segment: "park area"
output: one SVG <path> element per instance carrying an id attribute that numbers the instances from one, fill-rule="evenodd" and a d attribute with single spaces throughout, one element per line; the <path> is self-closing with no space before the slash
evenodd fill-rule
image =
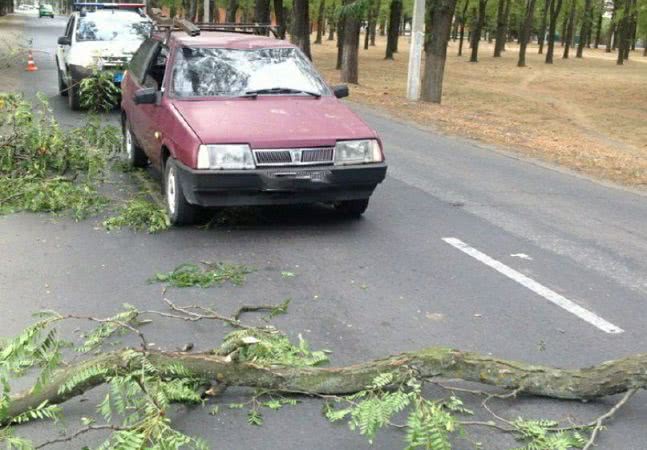
<path id="1" fill-rule="evenodd" d="M 375 47 L 359 51 L 359 85 L 351 88 L 351 101 L 382 109 L 395 118 L 414 121 L 418 124 L 451 135 L 464 136 L 526 156 L 561 165 L 581 173 L 634 187 L 647 187 L 647 57 L 642 57 L 642 49 L 633 52 L 623 66 L 617 66 L 615 53 L 607 53 L 602 49 L 585 49 L 584 58 L 561 59 L 561 46 L 556 44 L 554 65 L 544 64 L 544 55 L 538 55 L 536 43 L 528 46 L 527 67 L 517 68 L 518 44 L 509 42 L 501 58 L 492 57 L 494 43 L 481 42 L 478 63 L 470 63 L 466 41 L 462 57 L 457 57 L 458 41 L 449 44 L 442 105 L 406 101 L 406 81 L 409 39 L 400 37 L 399 50 L 392 61 L 384 59 L 386 38 L 378 36 Z M 314 62 L 332 85 L 339 82 L 339 72 L 335 70 L 336 42 L 323 40 L 323 45 L 312 45 Z"/>

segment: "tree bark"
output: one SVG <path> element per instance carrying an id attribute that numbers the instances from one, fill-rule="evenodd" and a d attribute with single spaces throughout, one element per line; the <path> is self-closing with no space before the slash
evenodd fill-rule
<path id="1" fill-rule="evenodd" d="M 344 30 L 345 22 L 344 17 L 340 15 L 337 26 L 337 54 L 336 69 L 341 71 L 342 64 L 343 50 L 344 34 Z"/>
<path id="2" fill-rule="evenodd" d="M 355 13 L 351 11 L 344 13 L 344 30 L 342 56 L 341 73 L 341 82 L 358 84 L 358 57 L 360 30 L 361 21 L 359 16 Z M 345 0 L 344 5 L 350 4 L 354 0 Z"/>
<path id="3" fill-rule="evenodd" d="M 293 5 L 293 21 L 292 32 L 290 36 L 291 42 L 299 47 L 309 59 L 311 59 L 310 40 L 309 2 L 308 0 L 294 0 Z"/>
<path id="4" fill-rule="evenodd" d="M 328 41 L 332 41 L 334 40 L 335 32 L 335 28 L 336 22 L 332 16 L 329 16 L 328 21 L 329 32 L 328 35 L 327 39 Z"/>
<path id="5" fill-rule="evenodd" d="M 464 37 L 465 27 L 467 19 L 467 9 L 469 4 L 469 0 L 465 0 L 465 2 L 461 13 L 460 20 L 459 43 L 458 52 L 458 56 L 462 56 Z M 507 0 L 500 0 L 505 1 Z"/>
<path id="6" fill-rule="evenodd" d="M 486 8 L 487 4 L 487 0 L 479 0 L 478 15 L 472 35 L 472 39 L 471 43 L 472 49 L 470 58 L 470 62 L 478 62 L 478 51 L 479 45 L 481 38 L 481 34 L 485 20 Z"/>
<path id="7" fill-rule="evenodd" d="M 604 4 L 602 4 L 600 11 L 597 17 L 596 30 L 595 38 L 594 43 L 594 48 L 598 50 L 600 42 L 601 39 L 602 23 L 604 12 Z"/>
<path id="8" fill-rule="evenodd" d="M 552 0 L 550 7 L 550 20 L 548 37 L 547 42 L 547 49 L 545 63 L 548 64 L 552 64 L 553 62 L 554 45 L 555 41 L 555 35 L 558 17 L 561 9 L 562 4 L 562 0 Z"/>
<path id="9" fill-rule="evenodd" d="M 283 4 L 283 0 L 274 0 L 273 4 L 274 6 L 274 11 L 278 30 L 278 34 L 281 39 L 285 39 L 286 32 L 287 30 L 287 26 L 285 18 L 285 10 Z"/>
<path id="10" fill-rule="evenodd" d="M 367 11 L 367 25 L 365 29 L 364 40 L 364 44 L 363 46 L 364 50 L 368 50 L 370 42 L 370 31 L 371 25 L 373 21 L 373 14 L 374 0 L 368 0 L 366 11 Z"/>
<path id="11" fill-rule="evenodd" d="M 376 43 L 375 42 L 377 30 L 377 24 L 380 13 L 381 4 L 381 0 L 374 0 L 374 6 L 373 19 L 370 25 L 370 45 L 375 47 Z"/>
<path id="12" fill-rule="evenodd" d="M 390 7 L 390 11 L 388 24 L 387 41 L 385 59 L 393 59 L 393 54 L 397 52 L 397 48 L 399 35 L 399 29 L 402 10 L 402 0 L 391 0 Z"/>
<path id="13" fill-rule="evenodd" d="M 261 24 L 270 24 L 270 0 L 255 0 L 255 11 L 254 22 Z"/>
<path id="14" fill-rule="evenodd" d="M 238 0 L 228 0 L 226 14 L 226 22 L 229 23 L 235 23 L 236 21 L 236 17 L 237 11 L 239 7 Z"/>
<path id="15" fill-rule="evenodd" d="M 584 13 L 580 30 L 580 37 L 577 48 L 576 57 L 581 59 L 583 55 L 583 50 L 591 30 L 592 23 L 592 0 L 585 0 L 584 9 Z"/>
<path id="16" fill-rule="evenodd" d="M 325 0 L 320 0 L 317 21 L 317 32 L 316 37 L 315 44 L 322 44 L 322 39 L 324 31 L 325 23 Z"/>
<path id="17" fill-rule="evenodd" d="M 565 46 L 563 54 L 563 59 L 568 59 L 571 42 L 573 38 L 575 15 L 576 0 L 571 0 L 570 11 L 568 17 L 568 22 L 566 31 L 566 35 L 564 39 L 565 41 Z"/>
<path id="18" fill-rule="evenodd" d="M 647 354 L 639 354 L 581 369 L 562 369 L 501 359 L 472 352 L 436 347 L 339 368 L 304 368 L 261 365 L 236 361 L 209 353 L 181 353 L 149 352 L 148 359 L 164 376 L 171 379 L 181 377 L 174 368 L 179 364 L 196 377 L 230 386 L 239 386 L 307 395 L 348 395 L 365 389 L 378 375 L 389 374 L 393 376 L 392 386 L 404 383 L 411 377 L 412 367 L 420 379 L 437 378 L 459 379 L 514 390 L 529 395 L 569 400 L 591 400 L 647 387 Z M 40 390 L 26 390 L 11 397 L 6 418 L 12 418 L 37 407 L 46 400 L 51 404 L 60 404 L 106 382 L 107 375 L 98 375 L 86 380 L 70 392 L 59 389 L 74 375 L 90 367 L 110 368 L 117 372 L 128 370 L 126 352 L 134 352 L 130 349 L 104 353 L 92 359 L 70 365 L 54 373 Z M 451 16 L 446 22 L 447 39 L 451 23 Z M 451 5 L 455 0 L 442 0 L 443 4 Z"/>
<path id="19" fill-rule="evenodd" d="M 456 5 L 456 0 L 437 0 L 428 5 L 426 16 L 425 63 L 423 76 L 421 84 L 421 100 L 434 103 L 441 103 L 442 97 L 442 89 L 448 42 L 450 35 L 452 18 L 454 14 Z"/>
<path id="20" fill-rule="evenodd" d="M 526 50 L 528 41 L 529 41 L 532 28 L 533 17 L 535 5 L 536 0 L 528 0 L 526 8 L 525 19 L 521 30 L 520 41 L 520 46 L 518 62 L 518 67 L 525 67 L 526 63 L 525 62 Z"/>
<path id="21" fill-rule="evenodd" d="M 546 31 L 550 6 L 553 0 L 545 0 L 542 18 L 541 27 L 538 34 L 538 54 L 543 54 L 543 50 L 546 37 Z"/>

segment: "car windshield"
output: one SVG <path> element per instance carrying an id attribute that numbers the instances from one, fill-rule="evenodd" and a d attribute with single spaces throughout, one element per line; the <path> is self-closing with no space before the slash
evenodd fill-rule
<path id="1" fill-rule="evenodd" d="M 135 39 L 141 41 L 150 35 L 151 27 L 151 22 L 134 12 L 111 12 L 105 13 L 90 13 L 84 17 L 80 17 L 76 33 L 77 41 L 127 41 Z"/>
<path id="2" fill-rule="evenodd" d="M 216 48 L 198 48 L 182 47 L 176 54 L 172 80 L 172 89 L 175 95 L 181 98 L 223 96 L 229 97 L 243 96 L 249 93 L 264 95 L 300 95 L 327 95 L 329 91 L 325 83 L 309 61 L 296 48 L 270 48 L 247 50 Z"/>
<path id="3" fill-rule="evenodd" d="M 41 9 L 46 10 L 53 10 L 53 7 L 51 5 L 47 4 L 43 5 L 41 5 Z"/>

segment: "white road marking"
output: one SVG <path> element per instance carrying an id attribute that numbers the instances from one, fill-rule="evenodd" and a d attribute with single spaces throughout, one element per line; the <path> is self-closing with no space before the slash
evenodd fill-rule
<path id="1" fill-rule="evenodd" d="M 509 255 L 512 257 L 516 257 L 522 259 L 529 260 L 533 260 L 533 258 L 523 253 L 517 253 Z"/>
<path id="2" fill-rule="evenodd" d="M 610 334 L 616 334 L 623 333 L 624 330 L 600 317 L 594 313 L 582 307 L 521 273 L 494 259 L 454 237 L 442 238 L 447 243 L 484 264 L 490 267 L 560 307 L 601 330 Z"/>

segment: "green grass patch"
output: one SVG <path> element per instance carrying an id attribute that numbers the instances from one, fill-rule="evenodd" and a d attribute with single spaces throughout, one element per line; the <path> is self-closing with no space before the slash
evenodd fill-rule
<path id="1" fill-rule="evenodd" d="M 164 273 L 158 273 L 150 280 L 153 282 L 162 282 L 174 287 L 196 287 L 206 288 L 221 284 L 227 281 L 237 286 L 242 285 L 246 279 L 246 275 L 254 271 L 250 268 L 242 265 L 222 263 L 209 263 L 203 262 L 203 267 L 196 264 L 186 263 L 176 267 L 173 271 Z"/>

